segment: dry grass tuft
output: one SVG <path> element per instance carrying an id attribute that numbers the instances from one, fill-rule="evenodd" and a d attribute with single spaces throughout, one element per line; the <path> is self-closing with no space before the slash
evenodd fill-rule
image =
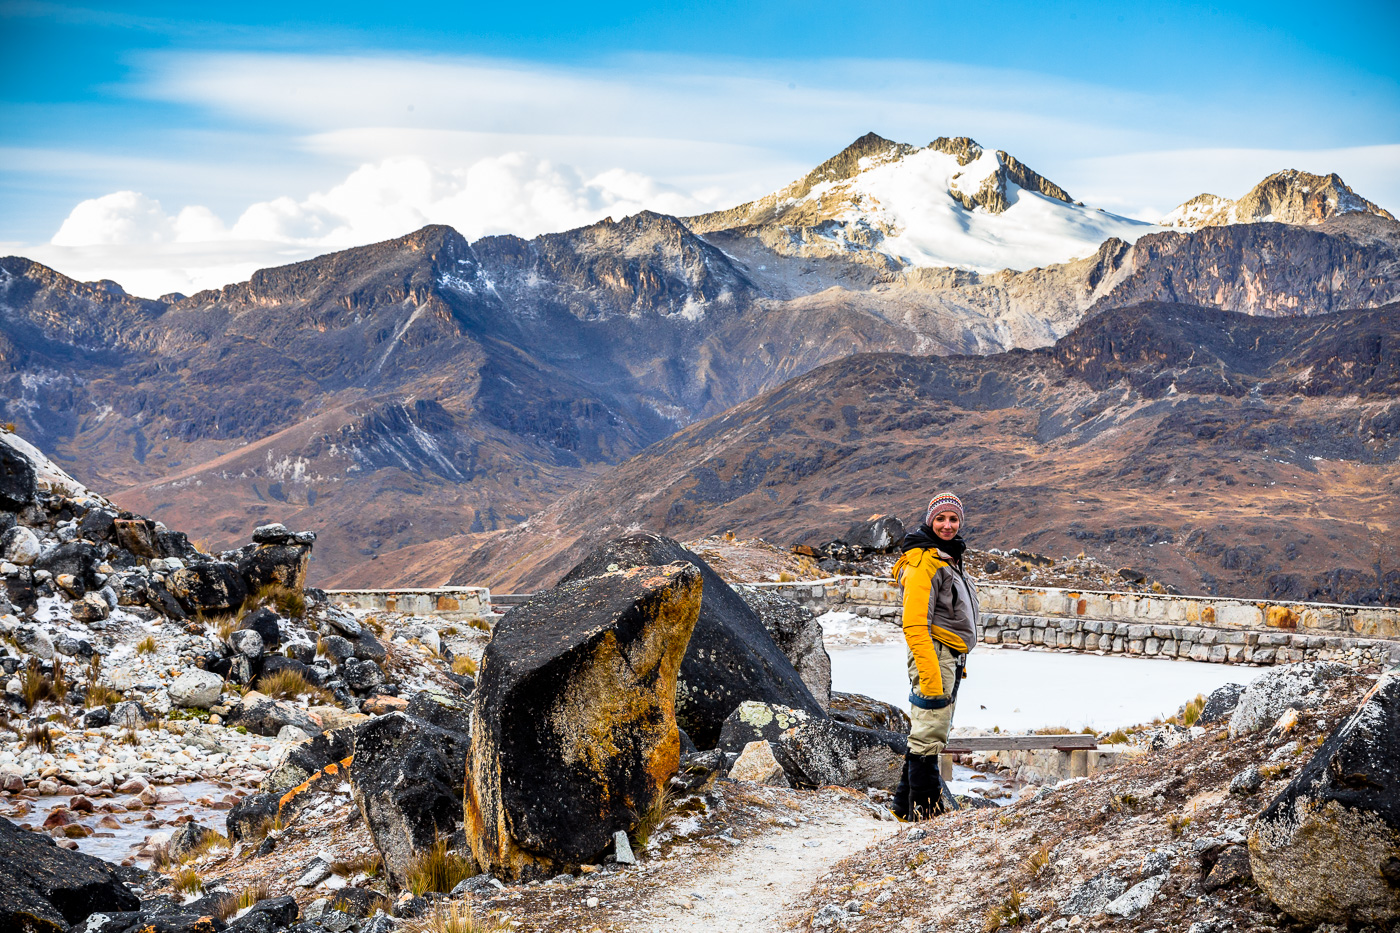
<path id="1" fill-rule="evenodd" d="M 1180 837 L 1192 821 L 1191 817 L 1181 813 L 1172 813 L 1167 815 L 1165 821 L 1170 833 L 1174 837 Z"/>
<path id="2" fill-rule="evenodd" d="M 1022 873 L 1028 881 L 1033 881 L 1039 878 L 1050 865 L 1050 855 L 1052 847 L 1049 843 L 1039 847 L 1023 860 L 1020 867 Z"/>
<path id="3" fill-rule="evenodd" d="M 239 911 L 253 906 L 260 901 L 270 898 L 273 894 L 266 882 L 259 881 L 253 885 L 246 887 L 237 895 L 230 895 L 221 899 L 218 903 L 216 914 L 221 920 L 226 922 Z"/>
<path id="4" fill-rule="evenodd" d="M 152 654 L 156 652 L 157 648 L 157 644 L 153 636 L 149 635 L 137 643 L 136 650 L 138 654 Z"/>
<path id="5" fill-rule="evenodd" d="M 468 620 L 468 625 L 473 628 L 483 631 L 490 632 L 491 628 L 490 623 L 485 619 L 481 617 L 474 617 Z"/>
<path id="6" fill-rule="evenodd" d="M 331 873 L 347 878 L 362 874 L 368 877 L 375 877 L 381 873 L 383 866 L 382 856 L 376 854 L 363 854 L 349 860 L 333 862 L 330 866 Z"/>
<path id="7" fill-rule="evenodd" d="M 641 850 L 646 848 L 652 835 L 660 828 L 675 809 L 675 796 L 668 782 L 644 812 L 638 815 L 637 822 L 631 837 L 634 847 Z"/>
<path id="8" fill-rule="evenodd" d="M 182 894 L 195 894 L 202 890 L 203 884 L 199 875 L 193 868 L 182 868 L 172 878 L 172 886 L 174 890 Z"/>
<path id="9" fill-rule="evenodd" d="M 257 591 L 246 598 L 240 610 L 240 616 L 264 606 L 270 607 L 286 618 L 295 619 L 304 619 L 306 611 L 305 597 L 303 592 L 280 584 L 273 583 L 261 586 Z"/>
<path id="10" fill-rule="evenodd" d="M 497 915 L 481 919 L 476 918 L 472 913 L 469 906 L 459 901 L 452 901 L 440 907 L 428 916 L 411 922 L 403 928 L 406 933 L 494 933 L 513 929 Z"/>
<path id="11" fill-rule="evenodd" d="M 448 840 L 439 840 L 429 849 L 420 854 L 409 867 L 407 874 L 407 887 L 417 897 L 429 892 L 449 893 L 461 881 L 478 874 L 478 868 L 473 858 L 448 850 Z"/>
<path id="12" fill-rule="evenodd" d="M 87 687 L 84 698 L 84 704 L 85 708 L 105 707 L 120 702 L 123 698 L 123 694 L 114 688 L 101 684 L 97 684 Z"/>
<path id="13" fill-rule="evenodd" d="M 54 749 L 54 743 L 50 726 L 46 723 L 32 725 L 26 730 L 24 745 L 33 746 L 46 753 L 52 754 Z"/>
<path id="14" fill-rule="evenodd" d="M 1025 898 L 1023 893 L 1013 884 L 1006 898 L 1001 902 L 992 905 L 985 916 L 983 927 L 984 933 L 991 933 L 1006 926 L 1019 926 L 1025 923 L 1027 919 L 1022 909 L 1024 905 Z"/>
<path id="15" fill-rule="evenodd" d="M 334 698 L 331 693 L 308 682 L 300 672 L 290 669 L 284 669 L 262 677 L 257 681 L 256 689 L 263 694 L 278 699 L 288 699 L 309 696 L 324 704 L 334 704 Z"/>
<path id="16" fill-rule="evenodd" d="M 1173 720 L 1179 724 L 1186 727 L 1194 725 L 1199 719 L 1207 700 L 1204 695 L 1198 694 L 1195 698 L 1186 704 Z"/>
<path id="17" fill-rule="evenodd" d="M 451 666 L 453 673 L 463 676 L 475 676 L 478 669 L 477 662 L 467 655 L 459 655 L 454 657 Z"/>

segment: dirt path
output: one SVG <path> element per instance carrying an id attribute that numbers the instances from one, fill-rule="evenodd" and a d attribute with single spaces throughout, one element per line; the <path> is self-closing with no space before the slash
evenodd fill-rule
<path id="1" fill-rule="evenodd" d="M 837 799 L 803 811 L 808 820 L 748 839 L 686 881 L 680 883 L 650 911 L 651 919 L 637 929 L 666 933 L 693 931 L 736 933 L 768 933 L 784 929 L 799 917 L 791 906 L 836 862 L 896 832 L 899 822 L 878 820 L 871 812 Z"/>

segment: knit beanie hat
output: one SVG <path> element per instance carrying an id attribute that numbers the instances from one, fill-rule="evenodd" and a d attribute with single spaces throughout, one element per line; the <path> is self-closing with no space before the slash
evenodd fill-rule
<path id="1" fill-rule="evenodd" d="M 957 514 L 960 524 L 965 520 L 964 508 L 959 498 L 950 492 L 940 492 L 931 499 L 926 513 L 925 524 L 930 524 L 936 515 L 944 511 L 951 511 Z"/>

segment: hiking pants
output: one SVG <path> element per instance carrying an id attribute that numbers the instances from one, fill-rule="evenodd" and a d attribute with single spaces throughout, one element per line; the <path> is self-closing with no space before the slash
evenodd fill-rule
<path id="1" fill-rule="evenodd" d="M 921 756 L 941 754 L 946 746 L 956 703 L 951 702 L 941 709 L 929 710 L 910 704 L 911 731 L 908 740 L 908 749 L 910 753 Z M 957 681 L 957 656 L 949 647 L 934 639 L 933 643 L 938 655 L 943 688 L 951 693 Z M 906 649 L 908 672 L 912 688 L 919 691 L 919 674 L 912 652 Z"/>

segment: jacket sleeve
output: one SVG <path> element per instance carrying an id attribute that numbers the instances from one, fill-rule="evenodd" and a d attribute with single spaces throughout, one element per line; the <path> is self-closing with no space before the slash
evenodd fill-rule
<path id="1" fill-rule="evenodd" d="M 919 692 L 926 697 L 938 697 L 944 694 L 938 656 L 928 629 L 927 613 L 929 608 L 932 580 L 926 568 L 920 565 L 906 565 L 900 578 L 903 589 L 903 605 L 902 626 L 906 642 L 914 658 L 919 677 Z"/>

